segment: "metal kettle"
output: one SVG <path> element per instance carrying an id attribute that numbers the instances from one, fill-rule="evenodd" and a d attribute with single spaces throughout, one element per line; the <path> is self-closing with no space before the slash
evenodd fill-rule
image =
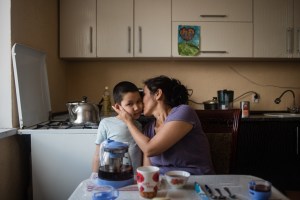
<path id="1" fill-rule="evenodd" d="M 70 121 L 72 124 L 81 125 L 88 123 L 99 123 L 100 119 L 99 114 L 99 109 L 98 105 L 92 103 L 88 103 L 87 101 L 87 97 L 85 96 L 83 96 L 83 100 L 78 102 L 68 102 L 66 105 L 68 109 Z"/>

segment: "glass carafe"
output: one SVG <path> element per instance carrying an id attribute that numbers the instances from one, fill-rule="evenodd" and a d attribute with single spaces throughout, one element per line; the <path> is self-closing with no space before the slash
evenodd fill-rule
<path id="1" fill-rule="evenodd" d="M 100 150 L 100 164 L 98 174 L 99 179 L 107 180 L 112 181 L 119 181 L 131 179 L 133 178 L 133 169 L 128 151 L 129 147 L 127 143 L 115 141 L 113 140 L 105 140 L 105 141 L 101 143 Z"/>

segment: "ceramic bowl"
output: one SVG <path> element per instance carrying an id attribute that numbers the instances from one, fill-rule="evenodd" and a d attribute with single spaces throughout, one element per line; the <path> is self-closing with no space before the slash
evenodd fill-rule
<path id="1" fill-rule="evenodd" d="M 182 188 L 187 182 L 190 176 L 190 173 L 185 171 L 167 171 L 169 172 L 165 173 L 166 180 L 171 187 L 174 188 Z"/>

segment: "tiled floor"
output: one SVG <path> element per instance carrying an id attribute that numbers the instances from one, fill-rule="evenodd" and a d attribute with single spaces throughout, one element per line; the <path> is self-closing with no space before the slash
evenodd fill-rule
<path id="1" fill-rule="evenodd" d="M 287 191 L 285 192 L 287 197 L 291 200 L 300 200 L 300 191 Z"/>

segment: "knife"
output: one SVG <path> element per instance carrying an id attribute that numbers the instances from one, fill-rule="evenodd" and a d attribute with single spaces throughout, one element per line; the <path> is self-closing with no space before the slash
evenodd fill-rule
<path id="1" fill-rule="evenodd" d="M 208 196 L 206 194 L 201 187 L 201 185 L 199 183 L 195 182 L 194 184 L 194 188 L 197 194 L 200 196 L 201 200 L 209 200 Z"/>

